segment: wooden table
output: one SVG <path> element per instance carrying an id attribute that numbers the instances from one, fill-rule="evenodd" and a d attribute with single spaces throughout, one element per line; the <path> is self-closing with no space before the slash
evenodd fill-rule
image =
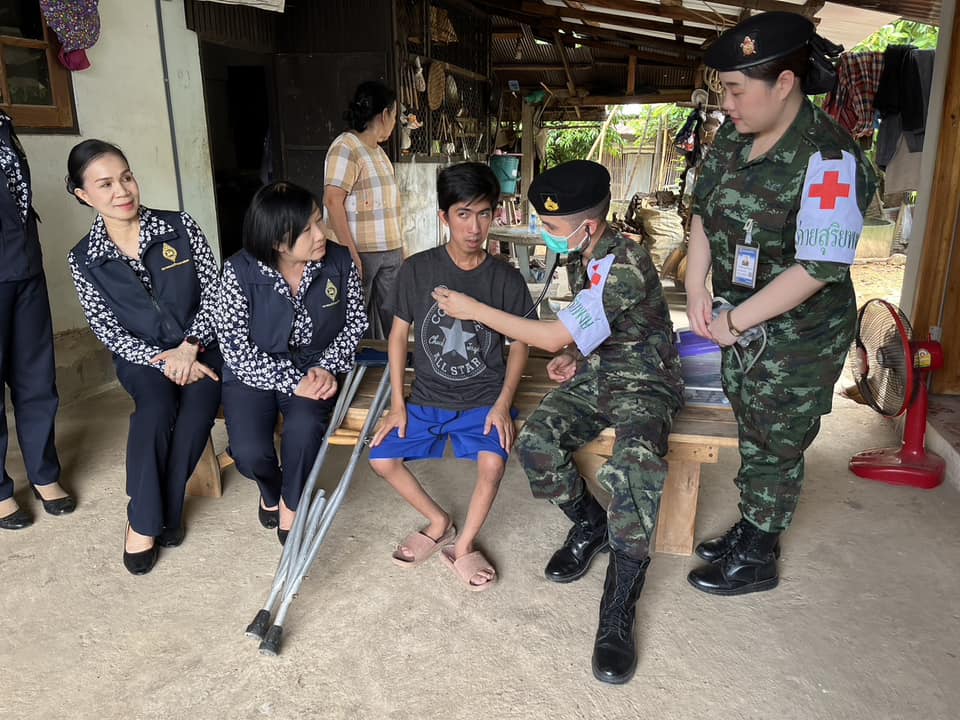
<path id="1" fill-rule="evenodd" d="M 540 233 L 530 233 L 526 226 L 491 226 L 488 235 L 488 239 L 510 243 L 511 253 L 517 260 L 518 268 L 527 283 L 535 282 L 530 269 L 530 260 L 531 248 L 545 245 Z M 546 269 L 551 268 L 556 254 L 547 249 L 546 260 Z"/>

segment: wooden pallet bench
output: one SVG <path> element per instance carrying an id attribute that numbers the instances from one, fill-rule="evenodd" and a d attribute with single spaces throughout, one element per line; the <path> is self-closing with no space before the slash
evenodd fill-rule
<path id="1" fill-rule="evenodd" d="M 689 556 L 692 552 L 702 464 L 716 464 L 721 448 L 736 448 L 738 444 L 736 423 L 729 408 L 684 407 L 675 419 L 669 438 L 668 474 L 662 497 L 654 546 L 657 552 Z M 548 357 L 532 353 L 515 397 L 515 405 L 519 411 L 518 428 L 539 404 L 545 394 L 558 386 L 545 374 Z M 380 368 L 369 368 L 344 422 L 330 441 L 337 445 L 354 445 L 358 440 L 382 372 Z M 224 452 L 218 457 L 209 443 L 188 488 L 191 495 L 220 497 L 220 471 L 233 463 Z M 596 473 L 612 453 L 615 439 L 614 430 L 609 428 L 575 455 L 576 461 L 585 477 L 596 487 Z M 408 369 L 404 383 L 409 385 L 414 375 Z"/>

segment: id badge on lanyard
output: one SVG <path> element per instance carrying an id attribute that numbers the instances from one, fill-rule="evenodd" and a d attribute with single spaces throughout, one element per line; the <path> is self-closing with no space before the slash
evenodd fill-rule
<path id="1" fill-rule="evenodd" d="M 752 245 L 753 220 L 749 219 L 746 223 L 744 228 L 745 236 L 743 244 L 738 244 L 736 248 L 733 266 L 732 279 L 733 284 L 753 289 L 755 286 L 758 267 L 759 253 L 759 248 Z"/>

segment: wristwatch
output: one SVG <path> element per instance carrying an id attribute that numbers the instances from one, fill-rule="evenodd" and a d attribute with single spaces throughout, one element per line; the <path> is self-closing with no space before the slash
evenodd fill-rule
<path id="1" fill-rule="evenodd" d="M 732 317 L 732 309 L 727 312 L 726 318 L 729 331 L 733 337 L 740 337 L 743 333 L 733 324 Z"/>
<path id="2" fill-rule="evenodd" d="M 202 346 L 198 337 L 194 335 L 189 335 L 184 338 L 185 342 L 190 345 L 196 346 L 199 352 L 204 349 Z"/>

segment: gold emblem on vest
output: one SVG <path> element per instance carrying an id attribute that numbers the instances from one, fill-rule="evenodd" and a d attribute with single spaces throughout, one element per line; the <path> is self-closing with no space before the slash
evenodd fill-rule
<path id="1" fill-rule="evenodd" d="M 336 301 L 338 296 L 338 290 L 335 284 L 328 277 L 325 289 L 325 293 L 328 298 L 332 301 Z"/>
<path id="2" fill-rule="evenodd" d="M 175 247 L 165 242 L 162 247 L 162 257 L 170 263 L 170 264 L 161 268 L 164 271 L 185 265 L 191 261 L 189 257 L 181 261 L 177 262 L 178 252 Z"/>

